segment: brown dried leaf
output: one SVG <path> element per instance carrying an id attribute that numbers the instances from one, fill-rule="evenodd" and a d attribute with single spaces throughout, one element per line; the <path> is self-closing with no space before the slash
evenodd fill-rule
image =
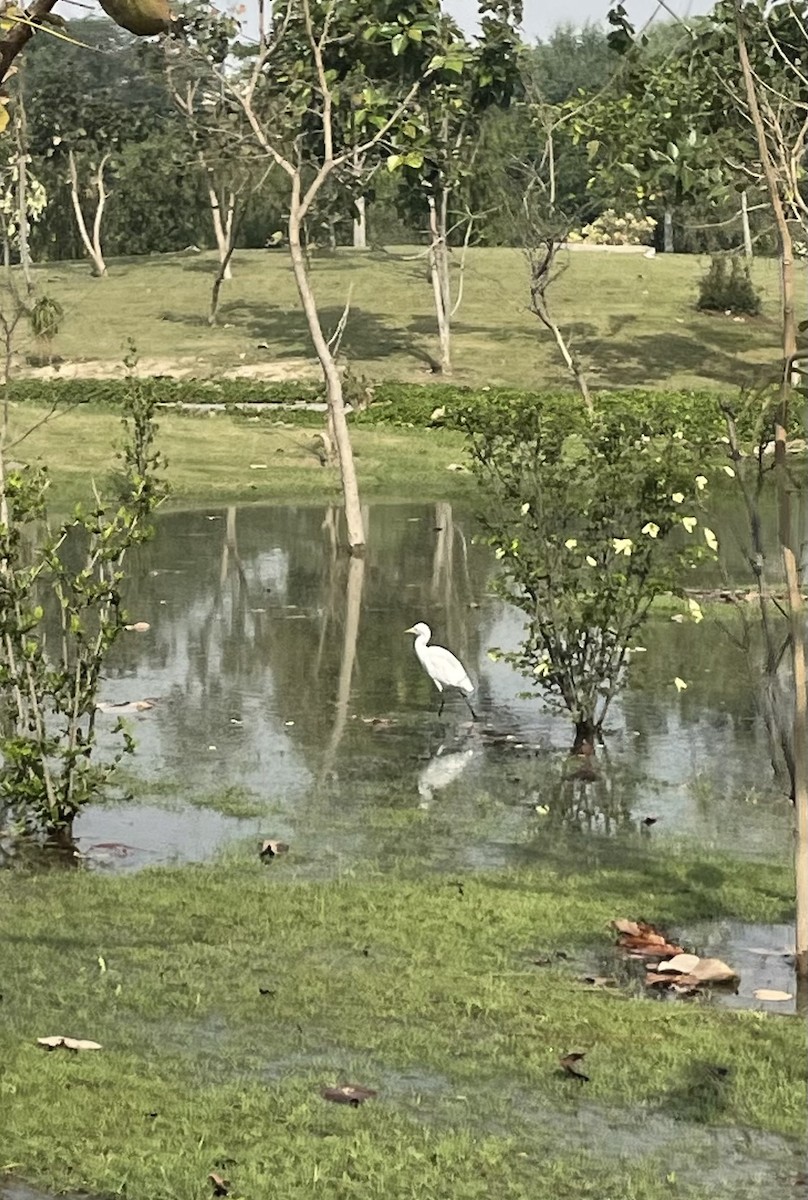
<path id="1" fill-rule="evenodd" d="M 323 1098 L 331 1102 L 350 1105 L 356 1108 L 367 1100 L 377 1096 L 377 1091 L 360 1085 L 346 1085 L 322 1088 L 321 1094 Z"/>
<path id="2" fill-rule="evenodd" d="M 660 962 L 657 969 L 660 973 L 683 974 L 688 974 L 701 961 L 698 955 L 686 953 L 681 953 L 664 962 Z"/>
<path id="3" fill-rule="evenodd" d="M 612 926 L 618 933 L 625 934 L 636 937 L 640 935 L 640 926 L 637 922 L 625 919 L 616 919 L 611 922 Z"/>
<path id="4" fill-rule="evenodd" d="M 259 851 L 259 856 L 264 859 L 271 859 L 279 855 L 289 851 L 289 845 L 281 841 L 274 839 L 265 839 L 262 844 Z"/>
<path id="5" fill-rule="evenodd" d="M 738 979 L 738 973 L 721 960 L 714 958 L 700 958 L 697 964 L 688 972 L 688 976 L 702 983 L 722 983 Z"/>
<path id="6" fill-rule="evenodd" d="M 140 633 L 148 631 L 150 628 L 150 623 L 143 621 L 137 621 L 137 622 L 125 625 L 124 628 L 127 631 L 132 631 Z"/>
<path id="7" fill-rule="evenodd" d="M 773 989 L 767 989 L 764 988 L 755 990 L 753 994 L 756 999 L 771 1002 L 785 1002 L 792 999 L 793 995 L 790 993 Z"/>
<path id="8" fill-rule="evenodd" d="M 690 974 L 686 974 L 674 977 L 670 981 L 670 986 L 677 994 L 684 995 L 689 995 L 698 990 L 702 985 L 703 981 Z"/>
<path id="9" fill-rule="evenodd" d="M 585 1052 L 570 1052 L 565 1055 L 561 1056 L 559 1061 L 561 1066 L 568 1075 L 581 1081 L 589 1081 L 589 1076 L 582 1070 L 578 1064 L 582 1061 L 585 1056 Z"/>
<path id="10" fill-rule="evenodd" d="M 213 1188 L 213 1195 L 217 1197 L 226 1197 L 229 1193 L 229 1182 L 216 1173 L 212 1171 L 207 1177 Z"/>
<path id="11" fill-rule="evenodd" d="M 677 977 L 670 974 L 662 974 L 656 971 L 647 971 L 644 980 L 645 987 L 670 987 L 673 983 L 678 981 Z"/>
<path id="12" fill-rule="evenodd" d="M 618 947 L 625 950 L 635 957 L 671 957 L 683 953 L 682 947 L 672 943 L 668 943 L 662 935 L 654 931 L 650 931 L 646 933 L 641 932 L 639 936 L 621 934 L 618 939 Z"/>

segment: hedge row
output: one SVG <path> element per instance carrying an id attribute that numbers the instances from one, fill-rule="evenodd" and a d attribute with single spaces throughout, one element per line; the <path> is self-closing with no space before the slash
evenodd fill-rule
<path id="1" fill-rule="evenodd" d="M 449 384 L 378 383 L 372 387 L 372 405 L 352 416 L 355 424 L 426 428 L 438 425 L 454 428 L 473 426 L 475 410 L 498 410 L 504 420 L 538 404 L 571 413 L 580 411 L 581 399 L 574 391 L 534 391 L 499 388 L 475 389 Z M 319 425 L 322 420 L 320 413 L 282 407 L 324 400 L 321 384 L 289 381 L 269 382 L 239 379 L 203 380 L 179 380 L 168 377 L 154 377 L 140 381 L 160 403 L 183 405 L 216 403 L 228 405 L 259 404 L 266 406 L 265 418 L 284 423 Z M 597 393 L 596 404 L 621 407 L 646 417 L 650 428 L 668 428 L 672 424 L 698 436 L 721 437 L 726 429 L 720 407 L 721 394 L 710 391 L 657 391 L 630 389 Z M 17 381 L 14 386 L 15 399 L 34 402 L 117 407 L 130 386 L 128 380 L 68 379 L 51 381 Z M 739 432 L 742 437 L 753 436 L 760 423 L 762 410 L 773 411 L 771 394 L 740 403 L 736 393 L 726 397 L 737 406 Z M 803 438 L 802 403 L 795 404 L 789 436 Z"/>

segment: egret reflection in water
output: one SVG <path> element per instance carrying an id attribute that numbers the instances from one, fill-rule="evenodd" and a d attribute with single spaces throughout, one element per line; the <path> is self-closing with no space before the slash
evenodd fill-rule
<path id="1" fill-rule="evenodd" d="M 443 743 L 433 756 L 419 772 L 417 784 L 419 796 L 427 803 L 432 800 L 434 792 L 445 788 L 458 779 L 468 767 L 479 750 L 475 747 L 470 747 L 445 753 Z"/>

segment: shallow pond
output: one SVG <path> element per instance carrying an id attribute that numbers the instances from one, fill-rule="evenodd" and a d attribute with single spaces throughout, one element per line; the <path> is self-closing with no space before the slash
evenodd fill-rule
<path id="1" fill-rule="evenodd" d="M 490 594 L 494 563 L 487 548 L 474 542 L 474 518 L 448 504 L 374 505 L 368 511 L 368 559 L 350 561 L 336 548 L 336 510 L 311 507 L 248 507 L 165 514 L 137 562 L 128 597 L 130 616 L 151 626 L 122 638 L 104 684 L 103 699 L 115 703 L 151 699 L 155 706 L 129 715 L 138 747 L 126 770 L 135 802 L 94 807 L 77 824 L 82 850 L 99 843 L 125 844 L 96 852 L 96 859 L 124 867 L 209 856 L 244 835 L 275 835 L 295 844 L 295 873 L 380 868 L 407 858 L 450 869 L 504 864 L 566 853 L 570 838 L 599 856 L 653 837 L 695 839 L 702 848 L 768 858 L 789 854 L 790 805 L 773 787 L 766 741 L 731 605 L 725 619 L 676 623 L 669 612 L 652 619 L 643 635 L 629 688 L 613 706 L 597 780 L 567 779 L 570 723 L 524 695 L 526 681 L 486 651 L 518 643 L 521 619 Z M 437 641 L 454 649 L 477 682 L 475 724 L 461 700 L 450 700 L 439 722 L 436 693 L 415 658 L 407 626 L 427 620 Z M 687 691 L 676 691 L 675 677 L 688 681 Z M 112 713 L 99 719 L 111 729 Z"/>

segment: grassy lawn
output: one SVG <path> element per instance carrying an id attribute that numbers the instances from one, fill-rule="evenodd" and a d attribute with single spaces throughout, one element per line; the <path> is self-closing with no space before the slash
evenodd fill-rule
<path id="1" fill-rule="evenodd" d="M 64 304 L 67 319 L 53 349 L 70 362 L 121 361 L 129 335 L 135 339 L 146 370 L 154 374 L 181 368 L 189 375 L 213 375 L 225 369 L 247 372 L 259 365 L 279 379 L 316 375 L 307 334 L 286 256 L 282 252 L 242 251 L 235 256 L 234 279 L 225 288 L 220 327 L 211 331 L 205 321 L 214 261 L 212 253 L 191 257 L 171 255 L 111 262 L 109 278 L 92 279 L 85 263 L 49 264 L 36 269 L 42 288 Z M 643 256 L 575 252 L 554 290 L 555 310 L 596 384 L 685 387 L 747 384 L 777 359 L 779 290 L 776 262 L 761 259 L 754 264 L 753 278 L 765 297 L 762 316 L 741 322 L 722 315 L 700 315 L 694 307 L 698 280 L 707 263 L 694 256 Z M 342 347 L 353 368 L 370 379 L 430 380 L 429 356 L 435 354 L 434 318 L 424 259 L 413 248 L 364 254 L 347 251 L 314 260 L 314 284 L 328 328 L 336 326 L 350 289 L 352 309 Z M 455 378 L 460 383 L 546 387 L 568 383 L 552 338 L 526 310 L 526 268 L 520 251 L 490 248 L 469 252 L 463 302 L 455 321 Z"/>
<path id="2" fill-rule="evenodd" d="M 166 458 L 174 503 L 285 500 L 342 502 L 337 468 L 322 468 L 314 452 L 313 430 L 297 427 L 282 428 L 264 421 L 252 421 L 222 413 L 194 416 L 160 413 L 159 445 Z M 451 498 L 471 495 L 471 475 L 447 468 L 465 459 L 462 436 L 446 430 L 416 430 L 354 429 L 352 439 L 363 498 L 383 494 L 385 499 Z M 121 439 L 120 421 L 112 411 L 83 407 L 61 412 L 35 430 L 12 454 L 47 465 L 54 487 L 54 502 L 57 506 L 91 498 L 90 480 L 94 477 L 103 491 L 114 459 L 114 445 Z M 46 411 L 28 403 L 14 408 L 13 429 L 26 430 Z"/>
<path id="3" fill-rule="evenodd" d="M 629 867 L 588 861 L 455 878 L 419 876 L 404 852 L 399 876 L 295 882 L 294 855 L 262 868 L 250 847 L 211 866 L 145 871 L 127 879 L 84 873 L 0 874 L 0 905 L 15 918 L 2 930 L 3 1022 L 0 1028 L 0 1090 L 3 1096 L 2 1166 L 42 1186 L 149 1200 L 193 1200 L 209 1195 L 208 1171 L 227 1176 L 235 1196 L 461 1200 L 491 1196 L 540 1200 L 749 1196 L 743 1161 L 720 1153 L 722 1131 L 741 1127 L 751 1139 L 748 1163 L 759 1167 L 776 1144 L 768 1195 L 788 1195 L 805 1112 L 805 1029 L 799 1018 L 648 999 L 611 956 L 610 918 L 642 914 L 669 927 L 701 916 L 784 921 L 792 912 L 789 872 L 778 867 L 638 854 Z M 319 1088 L 344 1081 L 378 1088 L 379 1096 L 358 1110 L 325 1103 Z M 35 1038 L 53 1033 L 95 1039 L 104 1049 L 75 1056 L 38 1049 Z M 587 1084 L 564 1076 L 557 1059 L 570 1050 L 586 1051 Z M 621 976 L 618 988 L 595 991 L 577 977 L 598 966 Z"/>

